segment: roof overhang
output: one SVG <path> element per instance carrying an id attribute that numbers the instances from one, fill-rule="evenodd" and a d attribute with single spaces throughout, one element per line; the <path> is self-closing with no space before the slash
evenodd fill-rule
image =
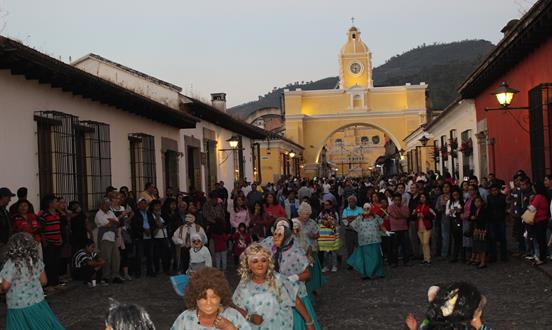
<path id="1" fill-rule="evenodd" d="M 513 68 L 534 50 L 538 48 L 543 42 L 552 36 L 552 0 L 539 0 L 502 39 L 495 48 L 469 76 L 465 80 L 459 87 L 459 91 L 463 98 L 475 98 L 493 83 L 507 72 Z"/>
<path id="2" fill-rule="evenodd" d="M 231 131 L 253 139 L 265 139 L 268 135 L 270 133 L 256 126 L 249 124 L 242 120 L 234 117 L 227 113 L 223 112 L 212 106 L 190 97 L 186 96 L 191 102 L 187 103 L 181 103 L 180 106 L 181 110 L 185 110 L 197 117 L 201 119 Z"/>
<path id="3" fill-rule="evenodd" d="M 30 80 L 35 80 L 42 84 L 48 84 L 55 88 L 60 88 L 64 91 L 101 103 L 115 107 L 127 112 L 147 118 L 157 122 L 177 128 L 193 128 L 199 120 L 183 111 L 173 109 L 136 93 L 74 67 L 8 38 L 0 36 L 0 69 L 10 70 L 13 75 L 21 75 Z"/>

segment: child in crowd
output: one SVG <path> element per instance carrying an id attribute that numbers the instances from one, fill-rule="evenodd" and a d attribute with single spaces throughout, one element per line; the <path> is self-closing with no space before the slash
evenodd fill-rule
<path id="1" fill-rule="evenodd" d="M 381 249 L 381 232 L 387 232 L 383 226 L 383 218 L 372 215 L 371 205 L 367 203 L 363 207 L 364 211 L 362 215 L 352 220 L 349 225 L 352 228 L 358 233 L 358 245 L 347 261 L 347 263 L 360 273 L 363 279 L 373 279 L 379 277 L 384 277 L 384 264 Z"/>
<path id="2" fill-rule="evenodd" d="M 233 252 L 234 256 L 235 264 L 238 266 L 239 258 L 243 251 L 251 244 L 252 240 L 251 236 L 248 232 L 244 223 L 240 223 L 237 230 L 234 234 L 233 238 L 234 244 Z"/>
<path id="3" fill-rule="evenodd" d="M 188 268 L 187 273 L 189 275 L 203 267 L 212 267 L 212 258 L 208 248 L 204 246 L 202 238 L 200 234 L 194 233 L 191 237 L 192 244 L 192 248 L 190 250 L 190 264 Z"/>
<path id="4" fill-rule="evenodd" d="M 232 235 L 225 233 L 223 224 L 218 223 L 213 227 L 213 232 L 211 236 L 213 240 L 214 244 L 215 260 L 215 267 L 222 271 L 225 271 L 227 267 L 227 259 L 228 241 Z"/>

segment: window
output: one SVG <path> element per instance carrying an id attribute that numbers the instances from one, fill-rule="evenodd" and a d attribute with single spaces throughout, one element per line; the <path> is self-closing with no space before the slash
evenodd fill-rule
<path id="1" fill-rule="evenodd" d="M 81 121 L 77 136 L 76 150 L 78 155 L 83 155 L 84 157 L 77 159 L 77 184 L 83 188 L 78 190 L 87 192 L 78 198 L 88 209 L 96 209 L 104 196 L 106 187 L 111 186 L 111 164 L 110 141 L 110 128 L 108 124 L 92 121 Z"/>
<path id="2" fill-rule="evenodd" d="M 361 139 L 361 144 L 363 145 L 367 145 L 369 142 L 369 138 L 366 136 L 362 136 Z"/>
<path id="3" fill-rule="evenodd" d="M 353 107 L 354 109 L 358 109 L 362 107 L 362 100 L 360 95 L 355 95 L 353 98 Z"/>
<path id="4" fill-rule="evenodd" d="M 41 197 L 47 194 L 52 193 L 62 197 L 67 201 L 78 200 L 86 211 L 96 208 L 107 186 L 111 185 L 111 162 L 109 124 L 87 121 L 79 121 L 78 117 L 55 111 L 41 111 L 35 113 L 35 120 L 37 124 L 39 175 L 39 188 Z"/>
<path id="5" fill-rule="evenodd" d="M 380 137 L 377 135 L 376 135 L 372 137 L 372 143 L 377 145 L 378 144 L 380 143 Z"/>
<path id="6" fill-rule="evenodd" d="M 343 140 L 339 138 L 335 140 L 335 145 L 338 146 L 342 146 L 343 144 Z"/>
<path id="7" fill-rule="evenodd" d="M 136 193 L 143 190 L 146 183 L 151 183 L 156 184 L 156 170 L 154 137 L 143 133 L 135 133 L 133 134 L 129 134 L 131 170 L 131 174 L 132 190 Z"/>
<path id="8" fill-rule="evenodd" d="M 473 151 L 473 142 L 471 136 L 471 130 L 466 130 L 461 133 L 461 144 L 459 148 L 462 153 L 462 175 L 465 177 L 469 177 L 474 174 Z"/>
<path id="9" fill-rule="evenodd" d="M 211 191 L 214 190 L 217 179 L 217 173 L 216 150 L 216 141 L 214 140 L 204 139 L 204 149 L 206 153 L 206 169 L 207 191 Z"/>

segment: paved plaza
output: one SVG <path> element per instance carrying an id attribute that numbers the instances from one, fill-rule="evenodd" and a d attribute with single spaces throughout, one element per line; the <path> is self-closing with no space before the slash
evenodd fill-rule
<path id="1" fill-rule="evenodd" d="M 541 272 L 522 262 L 515 260 L 508 263 L 495 263 L 483 271 L 461 264 L 451 264 L 445 261 L 437 261 L 432 266 L 416 265 L 410 267 L 386 268 L 386 279 L 371 281 L 361 281 L 357 273 L 345 270 L 327 276 L 328 282 L 315 304 L 323 329 L 402 329 L 404 317 L 409 312 L 414 312 L 421 319 L 426 305 L 426 292 L 428 287 L 437 283 L 459 280 L 464 280 L 474 282 L 489 297 L 484 319 L 494 330 L 513 329 L 549 329 L 552 322 L 552 280 Z M 112 297 L 122 302 L 141 304 L 149 311 L 158 329 L 169 329 L 172 323 L 183 308 L 183 301 L 174 293 L 166 275 L 153 278 L 135 280 L 127 284 L 91 289 L 78 285 L 73 285 L 65 291 L 52 295 L 48 300 L 63 325 L 70 329 L 80 330 L 87 329 L 103 329 L 102 321 L 108 305 L 108 298 Z M 236 286 L 237 278 L 233 272 L 229 272 L 232 286 Z"/>

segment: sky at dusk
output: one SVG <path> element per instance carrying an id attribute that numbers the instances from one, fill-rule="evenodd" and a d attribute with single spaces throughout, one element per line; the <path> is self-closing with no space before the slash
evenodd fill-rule
<path id="1" fill-rule="evenodd" d="M 500 30 L 511 18 L 519 18 L 537 0 L 360 0 L 338 1 L 316 0 L 243 0 L 221 1 L 201 0 L 191 1 L 97 0 L 93 1 L 71 0 L 0 0 L 0 34 L 23 41 L 26 44 L 66 62 L 71 57 L 73 61 L 91 52 L 180 86 L 186 93 L 208 99 L 211 92 L 226 92 L 229 105 L 236 105 L 252 100 L 278 86 L 282 86 L 290 82 L 315 80 L 338 74 L 337 54 L 344 43 L 352 16 L 372 54 L 374 67 L 383 64 L 387 59 L 424 43 L 447 42 L 469 39 L 486 39 L 496 44 L 502 36 Z"/>

